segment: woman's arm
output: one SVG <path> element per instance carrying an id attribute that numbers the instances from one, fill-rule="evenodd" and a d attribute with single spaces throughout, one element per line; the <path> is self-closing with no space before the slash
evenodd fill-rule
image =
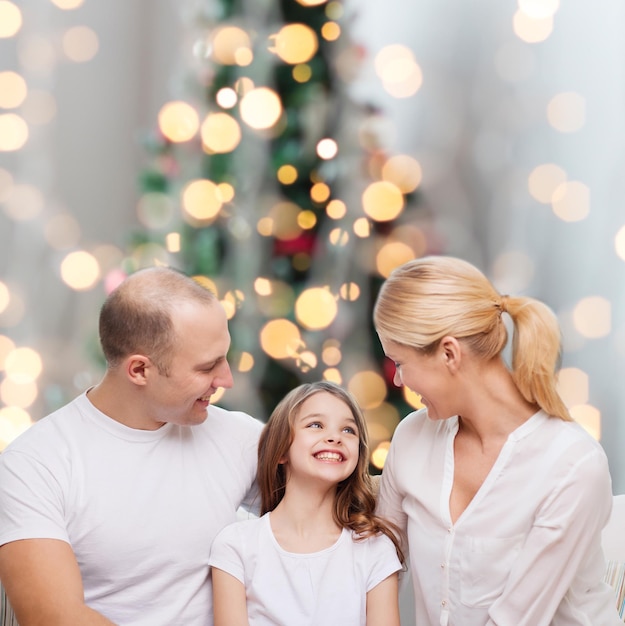
<path id="1" fill-rule="evenodd" d="M 366 602 L 366 626 L 400 626 L 400 618 L 398 594 L 398 573 L 394 573 L 382 581 L 367 593 Z"/>
<path id="2" fill-rule="evenodd" d="M 214 626 L 249 626 L 247 610 L 246 595 L 245 587 L 238 579 L 222 570 L 212 567 L 213 603 Z"/>

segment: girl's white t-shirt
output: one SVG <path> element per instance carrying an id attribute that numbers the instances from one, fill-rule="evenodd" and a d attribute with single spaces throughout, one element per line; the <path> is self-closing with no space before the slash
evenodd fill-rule
<path id="1" fill-rule="evenodd" d="M 387 536 L 379 535 L 358 540 L 351 531 L 344 528 L 339 538 L 333 545 L 321 551 L 309 554 L 291 553 L 282 549 L 274 537 L 269 520 L 270 513 L 260 518 L 237 522 L 224 528 L 214 541 L 211 550 L 210 565 L 229 573 L 243 583 L 246 589 L 249 626 L 310 626 L 322 624 L 326 626 L 366 626 L 366 594 L 390 575 L 402 569 L 394 545 Z"/>

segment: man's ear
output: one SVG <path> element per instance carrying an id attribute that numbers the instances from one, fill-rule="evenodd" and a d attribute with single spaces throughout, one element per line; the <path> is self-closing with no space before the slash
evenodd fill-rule
<path id="1" fill-rule="evenodd" d="M 444 363 L 451 373 L 455 373 L 459 369 L 462 359 L 462 346 L 456 338 L 451 336 L 446 336 L 441 339 L 439 346 L 440 352 L 443 359 Z"/>
<path id="2" fill-rule="evenodd" d="M 147 383 L 148 371 L 153 366 L 149 358 L 139 354 L 128 356 L 125 363 L 126 372 L 128 377 L 134 384 L 142 386 Z"/>

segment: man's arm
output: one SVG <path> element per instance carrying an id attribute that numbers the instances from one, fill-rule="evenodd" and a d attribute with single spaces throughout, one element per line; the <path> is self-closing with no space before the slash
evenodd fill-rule
<path id="1" fill-rule="evenodd" d="M 79 624 L 83 626 L 114 626 L 113 622 L 85 605 L 80 571 L 71 547 L 64 541 L 49 539 L 27 539 L 10 542 L 0 547 L 0 578 L 20 626 L 67 626 L 67 624 Z"/>

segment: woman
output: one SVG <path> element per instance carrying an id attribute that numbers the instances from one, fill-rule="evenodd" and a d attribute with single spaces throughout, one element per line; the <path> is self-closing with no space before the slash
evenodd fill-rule
<path id="1" fill-rule="evenodd" d="M 612 504 L 611 483 L 606 457 L 600 445 L 572 420 L 556 389 L 556 371 L 560 350 L 560 334 L 556 318 L 549 308 L 532 298 L 501 296 L 481 272 L 465 261 L 447 257 L 430 257 L 411 261 L 395 270 L 384 284 L 375 305 L 374 322 L 386 356 L 396 364 L 395 385 L 405 385 L 421 395 L 425 408 L 406 417 L 396 430 L 382 476 L 378 513 L 397 523 L 407 534 L 415 597 L 417 625 L 471 626 L 620 625 L 612 590 L 601 581 L 605 566 L 600 541 Z M 508 340 L 503 313 L 513 320 L 512 367 L 507 367 L 502 354 Z"/>

